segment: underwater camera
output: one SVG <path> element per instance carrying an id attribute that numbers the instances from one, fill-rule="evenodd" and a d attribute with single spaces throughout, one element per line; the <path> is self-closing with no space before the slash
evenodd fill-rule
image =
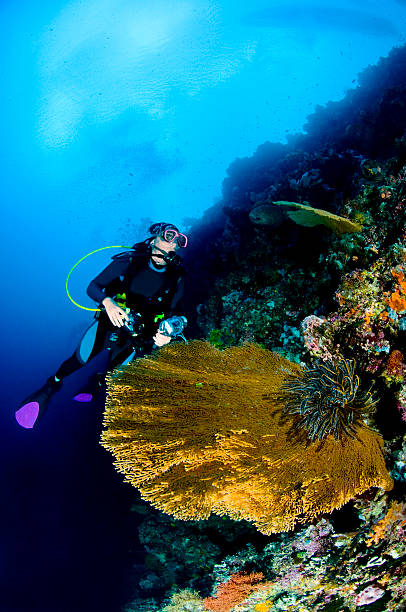
<path id="1" fill-rule="evenodd" d="M 159 326 L 159 332 L 165 335 L 173 338 L 179 336 L 186 340 L 183 335 L 183 332 L 187 324 L 187 320 L 185 316 L 174 316 L 169 318 L 162 320 Z"/>
<path id="2" fill-rule="evenodd" d="M 125 326 L 131 334 L 134 337 L 139 335 L 143 326 L 141 313 L 129 311 L 131 312 L 127 312 L 128 320 L 126 320 L 124 324 Z"/>
<path id="3" fill-rule="evenodd" d="M 187 324 L 187 320 L 185 316 L 173 316 L 160 322 L 158 330 L 161 333 L 172 338 L 179 336 L 186 342 L 186 340 L 183 335 L 183 332 Z M 124 324 L 131 334 L 131 335 L 135 337 L 139 335 L 143 327 L 142 316 L 140 313 L 131 311 L 127 313 L 128 319 Z"/>

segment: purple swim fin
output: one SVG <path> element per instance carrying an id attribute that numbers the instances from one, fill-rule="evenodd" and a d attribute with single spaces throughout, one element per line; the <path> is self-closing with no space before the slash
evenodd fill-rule
<path id="1" fill-rule="evenodd" d="M 95 397 L 105 389 L 105 373 L 95 373 L 86 385 L 86 386 L 81 389 L 80 392 L 73 397 L 73 400 L 78 402 L 85 403 L 91 402 Z"/>
<path id="2" fill-rule="evenodd" d="M 91 402 L 93 399 L 93 394 L 91 393 L 81 392 L 79 393 L 73 397 L 73 400 L 78 402 L 85 403 Z"/>
<path id="3" fill-rule="evenodd" d="M 32 429 L 45 412 L 52 395 L 62 386 L 62 381 L 55 381 L 55 377 L 50 377 L 43 387 L 26 398 L 15 413 L 15 417 L 18 424 L 22 427 L 28 429 Z"/>
<path id="4" fill-rule="evenodd" d="M 24 403 L 15 413 L 15 417 L 17 422 L 21 427 L 26 428 L 33 428 L 33 427 L 39 416 L 40 406 L 38 401 L 33 401 Z"/>

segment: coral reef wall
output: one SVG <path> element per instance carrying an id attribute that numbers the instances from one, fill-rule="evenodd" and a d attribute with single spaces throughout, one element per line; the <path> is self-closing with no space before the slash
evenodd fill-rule
<path id="1" fill-rule="evenodd" d="M 312 368 L 324 363 L 335 367 L 344 360 L 354 361 L 361 385 L 376 396 L 374 407 L 364 418 L 364 424 L 384 440 L 384 459 L 395 485 L 390 492 L 372 488 L 353 497 L 345 506 L 285 533 L 263 535 L 244 521 L 235 522 L 226 516 L 186 521 L 172 518 L 148 506 L 138 497 L 133 508 L 141 523 L 139 534 L 145 550 L 145 568 L 133 585 L 133 599 L 125 608 L 125 612 L 198 610 L 251 611 L 285 610 L 343 612 L 365 609 L 380 612 L 404 610 L 406 597 L 406 379 L 406 47 L 401 47 L 359 75 L 359 85 L 341 100 L 316 109 L 305 124 L 305 133 L 290 137 L 287 144 L 264 142 L 252 157 L 234 160 L 223 183 L 222 198 L 189 228 L 190 242 L 184 259 L 188 274 L 185 301 L 189 337 L 204 340 L 221 350 L 252 341 L 300 366 Z M 274 201 L 296 202 L 347 218 L 362 230 L 338 235 L 325 226 L 302 227 L 277 210 L 263 209 L 260 205 Z"/>

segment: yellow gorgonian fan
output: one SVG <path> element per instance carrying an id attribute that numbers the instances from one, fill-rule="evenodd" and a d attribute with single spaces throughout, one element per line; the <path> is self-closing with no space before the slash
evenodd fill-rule
<path id="1" fill-rule="evenodd" d="M 321 442 L 310 442 L 293 435 L 291 417 L 282 418 L 276 397 L 287 375 L 299 372 L 301 367 L 276 354 L 251 344 L 221 351 L 204 341 L 193 341 L 188 344 L 173 343 L 109 376 L 107 402 L 101 444 L 113 453 L 115 468 L 125 475 L 125 479 L 139 489 L 143 498 L 156 507 L 180 519 L 205 519 L 212 513 L 251 521 L 265 534 L 292 529 L 299 522 L 303 523 L 341 506 L 354 496 L 373 486 L 390 489 L 393 483 L 386 469 L 382 453 L 383 441 L 380 435 L 365 426 L 356 427 L 356 437 L 337 440 L 331 435 Z"/>
<path id="2" fill-rule="evenodd" d="M 328 211 L 307 205 L 289 201 L 274 201 L 271 203 L 264 203 L 258 202 L 258 206 L 251 211 L 250 218 L 255 218 L 257 223 L 261 223 L 266 224 L 267 215 L 270 219 L 274 219 L 274 206 L 284 207 L 287 216 L 297 224 L 307 227 L 313 227 L 321 224 L 326 226 L 337 234 L 352 232 L 358 232 L 362 230 L 362 226 L 354 222 L 347 218 L 336 215 Z M 254 214 L 258 208 L 258 215 Z"/>

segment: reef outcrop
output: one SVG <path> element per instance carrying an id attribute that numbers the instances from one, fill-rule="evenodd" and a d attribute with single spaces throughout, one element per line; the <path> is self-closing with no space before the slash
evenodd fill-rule
<path id="1" fill-rule="evenodd" d="M 150 509 L 141 526 L 149 567 L 140 579 L 125 612 L 200 610 L 277 611 L 287 609 L 321 611 L 368 609 L 401 612 L 406 598 L 406 513 L 404 500 L 406 488 L 406 125 L 406 47 L 400 47 L 359 75 L 358 85 L 341 100 L 316 109 L 304 127 L 304 133 L 291 136 L 286 144 L 265 142 L 252 157 L 232 161 L 223 184 L 222 199 L 189 227 L 190 245 L 184 261 L 188 272 L 186 307 L 190 336 L 211 344 L 216 353 L 231 354 L 253 344 L 290 362 L 292 369 L 336 367 L 345 360 L 353 362 L 362 388 L 373 389 L 374 405 L 363 417 L 363 426 L 373 432 L 395 487 L 390 491 L 373 488 L 350 492 L 343 508 L 330 512 L 336 503 L 302 525 L 295 514 L 288 533 L 265 527 L 263 536 L 248 523 L 217 515 L 201 522 L 191 503 L 188 523 Z M 142 407 L 148 416 L 145 427 L 128 425 L 126 415 L 118 415 L 107 442 L 111 449 L 123 439 L 122 430 L 135 439 L 140 458 L 137 480 L 159 468 L 161 478 L 143 492 L 159 508 L 176 510 L 173 491 L 180 507 L 188 503 L 183 495 L 189 473 L 175 449 L 185 451 L 191 471 L 207 469 L 206 458 L 218 448 L 208 412 L 197 408 L 196 431 L 187 431 L 193 405 L 179 380 L 163 368 L 162 376 L 154 358 L 146 366 L 159 388 L 172 379 L 176 401 L 184 396 L 186 411 L 182 437 L 173 412 L 165 408 L 165 425 L 151 429 L 156 407 Z M 219 481 L 211 469 L 207 483 L 215 493 L 209 506 L 236 481 L 227 477 L 227 452 L 233 460 L 236 447 L 241 462 L 245 449 L 249 471 L 267 458 L 267 448 L 250 464 L 252 446 L 238 445 L 248 427 L 237 407 L 236 396 L 252 398 L 237 376 L 229 391 L 229 405 L 225 412 L 226 397 L 215 404 L 224 382 L 200 380 L 194 372 L 192 398 L 207 393 L 207 403 L 226 431 L 225 414 L 238 414 L 229 436 L 224 436 L 224 454 L 218 464 Z M 292 202 L 350 220 L 360 231 L 338 234 L 323 226 L 301 227 L 279 210 L 260 210 L 264 202 Z M 262 527 L 261 508 L 273 499 L 264 489 L 255 501 L 259 518 L 240 491 L 234 488 L 235 500 L 241 495 L 238 514 Z M 298 481 L 286 479 L 286 493 L 293 499 L 300 489 Z M 125 474 L 132 453 L 128 450 L 116 456 Z M 160 451 L 165 448 L 175 461 L 170 469 Z M 389 482 L 384 478 L 374 484 L 384 488 Z M 273 517 L 290 516 L 286 509 Z M 315 431 L 310 416 L 308 431 Z M 153 535 L 159 526 L 159 542 Z M 200 507 L 205 504 L 204 486 Z M 337 475 L 337 490 L 343 485 Z M 356 454 L 346 458 L 350 465 Z M 161 477 L 169 468 L 166 482 Z M 259 485 L 253 478 L 253 492 Z"/>

